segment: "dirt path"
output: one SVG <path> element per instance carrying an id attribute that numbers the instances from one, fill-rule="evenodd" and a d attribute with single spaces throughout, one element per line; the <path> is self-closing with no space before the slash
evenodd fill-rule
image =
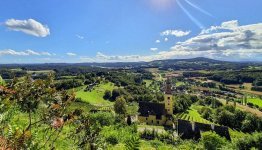
<path id="1" fill-rule="evenodd" d="M 256 116 L 261 117 L 262 117 L 262 112 L 256 109 L 251 108 L 247 106 L 239 104 L 240 103 L 236 103 L 236 107 L 237 107 L 244 111 L 249 112 L 256 115 Z M 217 99 L 224 104 L 225 106 L 226 104 L 226 100 L 222 99 Z M 229 105 L 234 105 L 234 103 L 232 102 L 228 102 Z"/>

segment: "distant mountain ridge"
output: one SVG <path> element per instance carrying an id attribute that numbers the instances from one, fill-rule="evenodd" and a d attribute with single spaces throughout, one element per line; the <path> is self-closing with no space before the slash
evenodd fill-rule
<path id="1" fill-rule="evenodd" d="M 77 66 L 99 67 L 102 68 L 150 68 L 155 67 L 153 68 L 172 69 L 178 70 L 181 69 L 190 69 L 194 70 L 201 69 L 241 69 L 250 66 L 250 65 L 255 66 L 262 66 L 262 62 L 233 62 L 218 60 L 202 57 L 195 57 L 197 58 L 183 59 L 176 59 L 156 60 L 148 62 L 105 62 L 99 63 L 101 62 L 80 63 L 54 63 L 32 64 L 0 64 L 0 67 L 6 67 L 10 68 L 19 67 L 27 67 L 31 66 L 35 68 L 37 66 L 41 67 L 48 66 L 46 67 L 59 66 L 72 66 L 70 67 Z"/>

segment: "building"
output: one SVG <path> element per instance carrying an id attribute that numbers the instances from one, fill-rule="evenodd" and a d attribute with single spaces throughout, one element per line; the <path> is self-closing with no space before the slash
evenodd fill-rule
<path id="1" fill-rule="evenodd" d="M 213 124 L 206 124 L 195 122 L 191 122 L 186 120 L 178 119 L 177 128 L 177 130 L 178 136 L 179 134 L 182 139 L 190 139 L 199 140 L 201 137 L 201 133 L 203 132 L 210 131 L 214 132 L 222 137 L 226 138 L 227 140 L 231 141 L 231 137 L 230 136 L 228 127 L 215 125 Z"/>
<path id="2" fill-rule="evenodd" d="M 145 102 L 139 102 L 139 113 L 138 120 L 147 124 L 154 125 L 163 125 L 172 126 L 173 124 L 173 108 L 172 91 L 172 87 L 171 82 L 169 77 L 166 82 L 165 88 L 164 103 Z"/>

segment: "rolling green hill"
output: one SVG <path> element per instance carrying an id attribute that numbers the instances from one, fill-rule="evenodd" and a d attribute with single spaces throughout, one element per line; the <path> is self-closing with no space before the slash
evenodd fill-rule
<path id="1" fill-rule="evenodd" d="M 104 94 L 105 91 L 108 90 L 112 91 L 114 88 L 114 84 L 112 83 L 103 83 L 95 87 L 94 88 L 94 89 L 90 91 L 85 91 L 86 86 L 81 87 L 80 90 L 76 92 L 76 96 L 77 98 L 81 98 L 83 102 L 85 102 L 89 103 L 93 105 L 112 105 L 113 103 L 103 98 Z"/>

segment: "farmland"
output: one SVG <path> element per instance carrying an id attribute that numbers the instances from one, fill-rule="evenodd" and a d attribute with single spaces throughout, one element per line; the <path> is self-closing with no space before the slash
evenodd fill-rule
<path id="1" fill-rule="evenodd" d="M 262 99 L 261 99 L 257 97 L 258 98 L 248 98 L 247 102 L 248 101 L 250 103 L 254 104 L 255 105 L 259 105 L 257 106 L 262 107 Z"/>
<path id="2" fill-rule="evenodd" d="M 69 147 L 73 149 L 79 149 L 82 145 L 86 148 L 93 144 L 102 149 L 125 149 L 129 144 L 133 144 L 137 146 L 141 149 L 170 149 L 174 148 L 183 149 L 204 149 L 203 141 L 206 133 L 216 137 L 219 140 L 224 139 L 220 135 L 213 133 L 201 132 L 201 136 L 198 140 L 192 139 L 190 140 L 179 138 L 180 134 L 176 127 L 178 127 L 177 119 L 187 120 L 192 123 L 197 122 L 205 124 L 213 124 L 226 127 L 229 131 L 232 141 L 224 141 L 225 150 L 231 147 L 236 149 L 242 137 L 248 137 L 257 141 L 256 137 L 259 137 L 261 132 L 260 117 L 261 112 L 256 105 L 261 106 L 261 101 L 258 95 L 254 95 L 243 90 L 251 90 L 252 83 L 245 83 L 245 89 L 240 89 L 240 84 L 223 84 L 222 82 L 213 80 L 208 78 L 214 73 L 219 73 L 223 74 L 223 71 L 214 71 L 202 70 L 190 72 L 190 70 L 185 70 L 173 71 L 169 69 L 125 69 L 96 69 L 90 72 L 90 68 L 80 67 L 57 67 L 54 73 L 50 67 L 46 71 L 41 69 L 30 72 L 24 72 L 20 69 L 11 70 L 10 72 L 3 70 L 3 75 L 10 78 L 14 72 L 20 76 L 15 80 L 8 78 L 11 82 L 7 82 L 0 90 L 2 92 L 7 89 L 11 94 L 1 95 L 5 101 L 1 102 L 0 112 L 5 112 L 10 113 L 10 117 L 2 117 L 6 121 L 0 124 L 6 128 L 0 137 L 8 137 L 8 132 L 15 137 L 24 137 L 23 132 L 35 143 L 39 143 L 39 149 L 44 146 L 47 150 L 53 147 L 57 149 L 66 149 Z M 166 86 L 169 75 L 172 76 L 171 83 L 173 113 L 165 116 L 174 124 L 168 125 L 167 124 L 161 125 L 153 122 L 155 111 L 150 110 L 151 119 L 147 122 L 139 119 L 139 115 L 141 115 L 140 102 L 154 103 L 156 105 L 165 103 Z M 244 97 L 247 97 L 247 104 L 240 104 Z M 32 109 L 25 104 L 34 104 Z M 51 77 L 46 75 L 50 73 L 54 74 Z M 35 103 L 35 99 L 39 100 L 39 103 Z M 127 123 L 130 116 L 131 122 Z M 163 114 L 167 110 L 162 109 Z M 15 85 L 11 85 L 13 80 Z M 232 91 L 233 87 L 236 91 Z M 29 125 L 31 121 L 33 125 Z M 250 104 L 254 105 L 252 108 Z"/>
<path id="3" fill-rule="evenodd" d="M 194 105 L 192 105 L 186 112 L 178 114 L 177 117 L 180 119 L 186 120 L 194 122 L 205 123 L 210 124 L 211 122 L 203 118 L 202 117 L 198 112 L 198 111 L 196 110 L 201 108 Z"/>

